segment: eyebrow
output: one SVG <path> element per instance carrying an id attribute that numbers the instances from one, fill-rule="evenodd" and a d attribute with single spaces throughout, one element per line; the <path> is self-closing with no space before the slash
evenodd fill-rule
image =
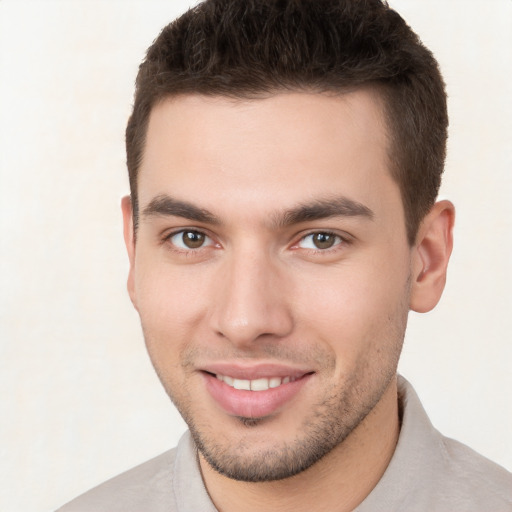
<path id="1" fill-rule="evenodd" d="M 278 226 L 286 226 L 333 217 L 360 217 L 373 220 L 374 216 L 374 212 L 366 206 L 358 202 L 343 196 L 317 200 L 310 203 L 304 203 L 277 215 L 273 222 Z"/>
<path id="2" fill-rule="evenodd" d="M 277 227 L 281 227 L 333 217 L 360 217 L 373 220 L 374 214 L 370 208 L 354 200 L 343 196 L 317 200 L 308 203 L 304 203 L 274 215 L 271 223 Z M 142 214 L 144 218 L 155 216 L 177 216 L 193 221 L 216 225 L 222 224 L 221 219 L 208 210 L 194 205 L 188 202 L 176 199 L 164 194 L 157 196 L 143 209 Z"/>
<path id="3" fill-rule="evenodd" d="M 143 209 L 142 214 L 143 218 L 155 216 L 173 216 L 182 217 L 193 221 L 217 225 L 221 223 L 219 218 L 206 209 L 198 207 L 188 202 L 178 200 L 167 195 L 159 195 L 152 199 L 150 203 Z"/>

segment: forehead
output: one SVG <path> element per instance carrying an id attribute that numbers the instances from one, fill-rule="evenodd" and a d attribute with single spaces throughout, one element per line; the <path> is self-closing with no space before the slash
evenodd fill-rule
<path id="1" fill-rule="evenodd" d="M 309 93 L 283 93 L 263 99 L 246 100 L 188 95 L 166 99 L 153 108 L 149 121 L 145 149 L 138 180 L 139 203 L 142 208 L 158 195 L 167 194 L 188 201 L 192 200 L 211 210 L 225 210 L 229 215 L 229 207 L 249 209 L 255 214 L 265 212 L 265 208 L 289 208 L 298 202 L 313 200 L 334 194 L 350 197 L 357 201 L 374 203 L 370 207 L 376 208 L 379 202 L 389 202 L 389 190 L 400 203 L 398 188 L 388 172 L 388 138 L 380 101 L 376 94 L 366 89 L 335 96 Z"/>

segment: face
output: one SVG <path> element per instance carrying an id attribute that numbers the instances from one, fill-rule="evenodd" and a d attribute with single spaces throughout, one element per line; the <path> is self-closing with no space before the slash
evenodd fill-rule
<path id="1" fill-rule="evenodd" d="M 399 188 L 390 175 L 387 156 L 388 139 L 378 98 L 366 90 L 335 97 L 320 94 L 284 93 L 264 99 L 240 101 L 217 97 L 185 96 L 163 101 L 151 113 L 144 156 L 139 175 L 140 220 L 135 244 L 128 240 L 131 263 L 128 291 L 140 315 L 149 354 L 162 383 L 187 422 L 204 459 L 216 470 L 238 480 L 263 481 L 285 478 L 306 469 L 345 440 L 381 400 L 394 377 L 405 330 L 409 305 L 411 261 Z M 129 206 L 125 205 L 126 231 L 131 230 Z"/>

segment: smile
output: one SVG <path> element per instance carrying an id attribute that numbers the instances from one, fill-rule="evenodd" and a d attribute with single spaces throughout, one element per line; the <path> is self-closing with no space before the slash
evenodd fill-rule
<path id="1" fill-rule="evenodd" d="M 291 376 L 281 377 L 262 378 L 251 380 L 234 378 L 226 375 L 216 374 L 216 378 L 231 387 L 238 390 L 259 391 L 265 391 L 269 389 L 277 388 L 282 385 L 287 384 L 296 380 L 296 378 Z"/>
<path id="2" fill-rule="evenodd" d="M 262 365 L 248 369 L 237 368 L 232 365 L 218 365 L 226 368 L 218 368 L 214 371 L 205 371 L 201 372 L 207 390 L 214 402 L 226 413 L 234 417 L 257 418 L 267 417 L 282 410 L 295 398 L 314 376 L 314 372 L 306 372 L 290 368 L 286 369 L 277 365 Z"/>

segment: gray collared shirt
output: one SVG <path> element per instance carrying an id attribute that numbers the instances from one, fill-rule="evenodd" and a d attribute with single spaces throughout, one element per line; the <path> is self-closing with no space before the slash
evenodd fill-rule
<path id="1" fill-rule="evenodd" d="M 399 376 L 399 402 L 403 412 L 400 436 L 391 462 L 377 485 L 355 511 L 363 512 L 512 512 L 512 474 L 460 443 L 442 436 L 431 424 L 412 386 L 404 379 Z M 57 512 L 216 512 L 204 485 L 198 465 L 197 451 L 188 431 L 182 437 L 177 447 L 100 485 L 64 506 Z"/>

